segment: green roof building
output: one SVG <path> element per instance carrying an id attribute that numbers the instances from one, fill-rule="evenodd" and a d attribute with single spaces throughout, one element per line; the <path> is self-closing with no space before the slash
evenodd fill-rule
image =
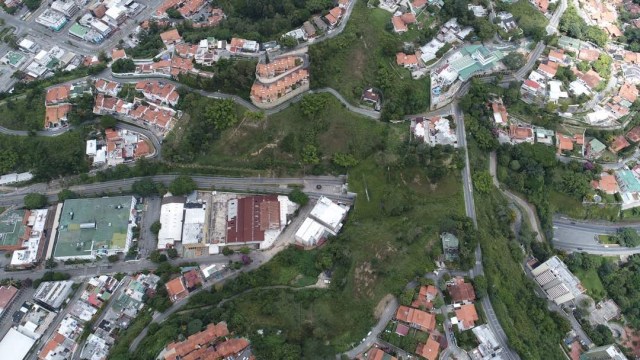
<path id="1" fill-rule="evenodd" d="M 563 36 L 558 39 L 558 46 L 566 50 L 575 51 L 576 51 L 580 50 L 581 46 L 581 41 L 578 39 L 572 38 L 565 36 Z"/>
<path id="2" fill-rule="evenodd" d="M 459 242 L 458 238 L 454 235 L 450 233 L 442 233 L 441 236 L 442 243 L 444 256 L 446 261 L 452 261 L 458 259 L 459 246 Z"/>
<path id="3" fill-rule="evenodd" d="M 451 62 L 451 66 L 458 72 L 461 81 L 466 81 L 476 74 L 478 73 L 487 71 L 494 67 L 498 61 L 502 60 L 505 56 L 503 52 L 499 50 L 490 50 L 482 45 L 467 45 L 459 51 L 463 56 Z"/>
<path id="4" fill-rule="evenodd" d="M 588 144 L 588 153 L 589 157 L 593 158 L 597 158 L 606 150 L 606 146 L 596 138 L 593 138 Z"/>
<path id="5" fill-rule="evenodd" d="M 69 34 L 70 34 L 77 37 L 81 39 L 85 39 L 84 38 L 89 31 L 89 29 L 83 26 L 78 23 L 74 23 L 70 28 L 69 30 Z"/>
<path id="6" fill-rule="evenodd" d="M 22 210 L 12 210 L 6 211 L 0 216 L 0 250 L 16 250 L 20 249 L 22 244 L 21 237 L 24 236 L 27 229 L 24 221 L 25 217 L 26 211 Z"/>
<path id="7" fill-rule="evenodd" d="M 57 233 L 54 255 L 55 260 L 64 260 L 77 258 L 82 259 L 93 259 L 97 256 L 106 256 L 128 251 L 132 241 L 133 229 L 136 225 L 135 220 L 135 212 L 136 199 L 131 196 L 120 196 L 89 199 L 73 199 L 65 201 L 61 211 Z"/>

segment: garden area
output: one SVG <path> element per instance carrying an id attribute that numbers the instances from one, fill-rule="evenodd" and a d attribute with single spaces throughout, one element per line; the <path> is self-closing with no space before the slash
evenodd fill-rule
<path id="1" fill-rule="evenodd" d="M 384 331 L 380 335 L 381 339 L 411 354 L 415 353 L 419 343 L 425 344 L 429 336 L 427 332 L 420 331 L 414 328 L 409 328 L 406 335 L 400 335 L 397 331 L 398 326 L 407 327 L 406 325 L 403 325 L 396 321 L 391 320 L 387 325 Z"/>

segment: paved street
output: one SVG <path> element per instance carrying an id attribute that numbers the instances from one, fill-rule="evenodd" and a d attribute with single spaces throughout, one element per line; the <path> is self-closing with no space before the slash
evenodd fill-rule
<path id="1" fill-rule="evenodd" d="M 144 199 L 144 211 L 142 215 L 142 219 L 140 224 L 138 224 L 140 231 L 140 238 L 138 242 L 138 252 L 140 257 L 145 258 L 157 247 L 156 235 L 152 233 L 150 227 L 154 222 L 159 221 L 161 204 L 161 198 L 157 197 L 149 197 Z"/>
<path id="2" fill-rule="evenodd" d="M 35 289 L 31 287 L 20 289 L 16 297 L 13 301 L 8 308 L 4 309 L 0 317 L 0 340 L 6 335 L 9 330 L 14 324 L 12 319 L 12 315 L 19 310 L 22 305 L 25 301 L 32 301 L 35 293 Z"/>
<path id="3" fill-rule="evenodd" d="M 554 233 L 553 244 L 555 248 L 570 252 L 574 251 L 583 252 L 595 255 L 614 256 L 622 256 L 636 254 L 640 254 L 640 247 L 634 248 L 621 247 L 615 244 L 603 244 L 597 241 L 598 235 L 614 234 L 619 227 L 629 227 L 640 231 L 640 224 L 622 224 L 585 222 L 581 222 L 562 217 L 554 217 Z"/>
<path id="4" fill-rule="evenodd" d="M 378 341 L 377 337 L 385 328 L 387 324 L 393 317 L 399 305 L 397 299 L 394 297 L 386 306 L 381 316 L 376 324 L 369 333 L 357 346 L 350 350 L 344 353 L 346 355 L 350 358 L 356 358 L 356 356 L 364 352 Z"/>

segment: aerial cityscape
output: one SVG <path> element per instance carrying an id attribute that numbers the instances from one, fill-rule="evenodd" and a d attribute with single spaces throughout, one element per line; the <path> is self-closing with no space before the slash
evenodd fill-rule
<path id="1" fill-rule="evenodd" d="M 640 360 L 640 0 L 0 0 L 0 256 L 0 360 L 248 360 L 252 359 L 603 360 Z"/>

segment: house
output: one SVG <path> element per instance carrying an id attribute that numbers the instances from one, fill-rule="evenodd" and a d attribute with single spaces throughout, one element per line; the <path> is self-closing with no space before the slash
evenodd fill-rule
<path id="1" fill-rule="evenodd" d="M 598 347 L 594 347 L 585 352 L 581 354 L 579 360 L 616 360 L 627 360 L 627 358 L 622 351 L 619 350 L 615 344 L 611 344 Z"/>
<path id="2" fill-rule="evenodd" d="M 558 63 L 564 63 L 566 58 L 566 56 L 563 49 L 552 49 L 549 53 L 548 57 L 549 61 L 555 62 Z"/>
<path id="3" fill-rule="evenodd" d="M 8 308 L 15 297 L 18 291 L 18 289 L 13 286 L 9 285 L 5 286 L 0 286 L 0 314 L 1 314 Z"/>
<path id="4" fill-rule="evenodd" d="M 524 143 L 525 142 L 533 144 L 535 140 L 534 135 L 533 128 L 526 126 L 519 126 L 512 123 L 509 127 L 509 136 L 512 142 L 516 144 Z"/>
<path id="5" fill-rule="evenodd" d="M 546 13 L 548 9 L 549 5 L 549 0 L 532 0 L 533 3 L 541 12 Z"/>
<path id="6" fill-rule="evenodd" d="M 553 103 L 557 103 L 560 98 L 568 98 L 569 96 L 567 92 L 562 90 L 561 85 L 562 87 L 562 82 L 557 80 L 553 80 L 555 81 L 550 81 L 548 82 L 549 88 L 548 97 L 549 101 Z"/>
<path id="7" fill-rule="evenodd" d="M 508 121 L 508 114 L 506 108 L 503 103 L 501 99 L 499 100 L 494 101 L 491 103 L 493 114 L 494 122 L 499 125 L 506 125 Z"/>
<path id="8" fill-rule="evenodd" d="M 367 102 L 372 104 L 378 106 L 380 101 L 380 97 L 379 93 L 372 88 L 369 88 L 364 90 L 362 96 L 362 100 L 363 102 Z"/>
<path id="9" fill-rule="evenodd" d="M 59 105 L 46 106 L 45 111 L 45 121 L 44 128 L 55 128 L 60 126 L 67 122 L 67 115 L 70 111 L 73 105 L 70 104 L 57 104 Z"/>
<path id="10" fill-rule="evenodd" d="M 402 19 L 400 16 L 393 16 L 391 20 L 393 26 L 394 32 L 400 34 L 405 32 L 409 30 L 408 29 L 407 25 Z"/>
<path id="11" fill-rule="evenodd" d="M 637 88 L 634 84 L 627 82 L 626 82 L 620 87 L 619 91 L 618 96 L 632 104 L 635 102 L 638 97 L 639 93 Z"/>
<path id="12" fill-rule="evenodd" d="M 427 3 L 427 0 L 414 0 L 414 1 L 410 3 L 412 8 L 414 12 L 421 9 L 425 7 Z"/>
<path id="13" fill-rule="evenodd" d="M 334 8 L 329 11 L 329 12 L 324 18 L 331 28 L 336 27 L 342 17 L 342 11 L 344 10 L 339 7 L 334 7 Z"/>
<path id="14" fill-rule="evenodd" d="M 578 59 L 590 62 L 596 61 L 599 57 L 600 53 L 597 49 L 593 49 L 585 48 L 584 49 L 580 49 L 578 55 Z"/>
<path id="15" fill-rule="evenodd" d="M 565 152 L 569 152 L 573 151 L 574 147 L 574 143 L 573 138 L 563 134 L 557 133 L 556 137 L 557 141 L 558 153 Z"/>
<path id="16" fill-rule="evenodd" d="M 637 126 L 633 128 L 626 134 L 627 139 L 632 142 L 635 143 L 636 143 L 640 142 L 640 126 Z"/>
<path id="17" fill-rule="evenodd" d="M 545 63 L 541 63 L 538 68 L 537 71 L 544 75 L 548 78 L 553 78 L 556 74 L 559 66 L 558 63 L 554 62 L 549 62 Z"/>
<path id="18" fill-rule="evenodd" d="M 438 354 L 440 347 L 440 343 L 436 340 L 434 335 L 431 335 L 425 344 L 421 344 L 419 343 L 416 349 L 416 354 L 427 360 L 434 360 L 438 359 Z"/>
<path id="19" fill-rule="evenodd" d="M 467 330 L 472 328 L 475 326 L 475 322 L 479 320 L 479 318 L 474 304 L 466 304 L 455 310 L 456 318 L 459 329 L 461 331 Z"/>
<path id="20" fill-rule="evenodd" d="M 615 25 L 611 24 L 609 24 L 605 26 L 605 30 L 611 38 L 615 38 L 619 37 L 623 35 L 622 31 Z"/>
<path id="21" fill-rule="evenodd" d="M 502 12 L 498 14 L 499 19 L 499 25 L 505 32 L 509 32 L 518 29 L 518 26 L 515 19 L 511 13 L 503 12 Z"/>
<path id="22" fill-rule="evenodd" d="M 435 314 L 428 313 L 420 310 L 405 306 L 400 306 L 397 310 L 395 317 L 398 321 L 402 321 L 419 330 L 426 331 L 434 331 L 436 324 Z"/>
<path id="23" fill-rule="evenodd" d="M 612 195 L 616 193 L 620 190 L 616 179 L 614 175 L 611 175 L 607 173 L 602 173 L 600 176 L 600 180 L 593 180 L 591 183 L 592 188 L 595 190 L 599 190 L 607 194 Z"/>
<path id="24" fill-rule="evenodd" d="M 202 278 L 200 274 L 196 269 L 193 269 L 183 274 L 185 286 L 190 291 L 192 291 L 197 288 L 197 287 L 202 285 Z"/>
<path id="25" fill-rule="evenodd" d="M 171 29 L 160 34 L 160 36 L 165 46 L 175 45 L 176 44 L 182 42 L 182 39 L 177 29 Z"/>
<path id="26" fill-rule="evenodd" d="M 472 302 L 476 299 L 475 292 L 473 287 L 471 283 L 466 283 L 462 277 L 455 277 L 452 281 L 448 286 L 448 291 L 454 303 L 465 303 Z"/>
<path id="27" fill-rule="evenodd" d="M 365 359 L 370 360 L 397 360 L 397 358 L 384 352 L 383 350 L 377 347 L 373 347 L 365 354 Z"/>
<path id="28" fill-rule="evenodd" d="M 613 153 L 617 153 L 622 150 L 630 146 L 630 144 L 623 135 L 618 135 L 612 142 L 609 147 L 609 148 Z"/>
<path id="29" fill-rule="evenodd" d="M 553 138 L 555 134 L 556 133 L 552 130 L 548 130 L 543 128 L 537 128 L 535 129 L 536 137 L 536 141 L 537 143 L 541 143 L 547 145 L 553 145 Z"/>
<path id="30" fill-rule="evenodd" d="M 573 70 L 576 75 L 584 84 L 586 86 L 591 90 L 595 89 L 600 83 L 602 79 L 599 74 L 592 69 L 591 69 L 585 73 L 580 72 L 576 69 Z"/>
<path id="31" fill-rule="evenodd" d="M 102 93 L 109 96 L 116 97 L 121 89 L 121 87 L 119 83 L 113 81 L 109 81 L 101 78 L 94 83 L 95 88 L 98 93 Z"/>
<path id="32" fill-rule="evenodd" d="M 418 58 L 416 55 L 412 54 L 413 55 L 408 55 L 402 52 L 398 52 L 396 56 L 397 65 L 402 66 L 405 68 L 410 69 L 414 69 L 418 67 Z"/>
<path id="33" fill-rule="evenodd" d="M 68 101 L 70 97 L 71 86 L 67 84 L 55 86 L 48 89 L 46 94 L 45 101 L 45 105 L 50 105 L 64 103 Z"/>
<path id="34" fill-rule="evenodd" d="M 128 58 L 124 49 L 118 49 L 114 48 L 112 51 L 112 56 L 111 54 L 112 61 L 116 61 L 116 60 Z"/>
<path id="35" fill-rule="evenodd" d="M 313 24 L 312 25 L 310 21 L 306 21 L 303 23 L 303 27 L 302 27 L 308 38 L 314 38 L 316 35 L 316 29 Z"/>
<path id="36" fill-rule="evenodd" d="M 530 79 L 526 79 L 523 83 L 522 88 L 525 91 L 532 94 L 533 95 L 535 95 L 542 90 L 542 89 L 541 85 L 537 82 Z"/>
<path id="37" fill-rule="evenodd" d="M 143 81 L 136 82 L 135 89 L 138 91 L 142 92 L 145 98 L 153 102 L 161 104 L 167 104 L 172 106 L 176 105 L 179 99 L 179 95 L 174 85 L 172 84 L 160 81 Z"/>
<path id="38" fill-rule="evenodd" d="M 599 158 L 606 149 L 606 146 L 596 138 L 594 138 L 587 144 L 586 155 L 587 157 L 591 159 L 595 159 Z"/>
<path id="39" fill-rule="evenodd" d="M 166 283 L 166 287 L 168 294 L 169 298 L 172 302 L 176 302 L 181 300 L 187 297 L 188 292 L 183 282 L 183 277 L 178 277 Z"/>
<path id="40" fill-rule="evenodd" d="M 417 299 L 413 301 L 411 306 L 415 308 L 419 308 L 423 307 L 429 310 L 433 309 L 433 301 L 437 296 L 437 289 L 432 285 L 424 286 L 424 285 L 420 287 L 419 292 Z"/>

